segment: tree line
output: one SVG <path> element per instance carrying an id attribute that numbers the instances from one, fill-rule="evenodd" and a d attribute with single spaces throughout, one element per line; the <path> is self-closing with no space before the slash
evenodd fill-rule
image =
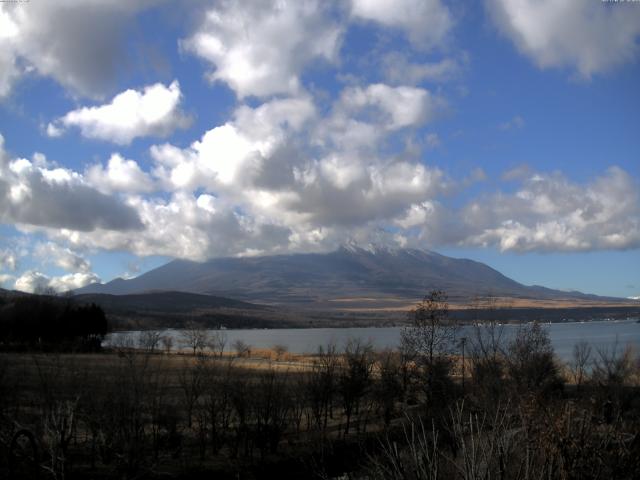
<path id="1" fill-rule="evenodd" d="M 0 306 L 0 348 L 6 350 L 30 349 L 96 351 L 100 350 L 102 342 L 109 329 L 107 318 L 102 308 L 93 303 L 85 305 L 77 303 L 70 298 L 47 295 L 24 295 L 4 298 Z"/>

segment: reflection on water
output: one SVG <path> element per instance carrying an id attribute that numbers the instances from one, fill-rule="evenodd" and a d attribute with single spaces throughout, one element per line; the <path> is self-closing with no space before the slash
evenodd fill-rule
<path id="1" fill-rule="evenodd" d="M 356 338 L 371 341 L 377 349 L 392 348 L 399 346 L 401 327 L 385 327 L 383 328 L 338 328 L 292 329 L 230 330 L 224 330 L 227 337 L 227 348 L 237 340 L 241 340 L 255 348 L 270 348 L 277 344 L 287 346 L 291 353 L 313 353 L 322 345 L 334 343 L 339 347 L 343 346 L 349 338 Z M 607 321 L 556 323 L 543 325 L 549 332 L 556 355 L 565 361 L 571 358 L 573 346 L 580 341 L 587 341 L 594 349 L 603 348 L 612 348 L 616 341 L 621 349 L 630 344 L 640 348 L 640 324 L 635 320 L 625 320 L 621 321 Z M 111 344 L 125 338 L 137 339 L 139 331 L 113 333 L 105 340 L 105 345 Z M 174 337 L 174 345 L 181 347 L 182 331 L 171 329 L 162 331 L 162 335 Z M 516 333 L 517 325 L 504 325 L 505 339 Z M 464 327 L 459 330 L 459 336 L 472 336 L 472 327 Z"/>

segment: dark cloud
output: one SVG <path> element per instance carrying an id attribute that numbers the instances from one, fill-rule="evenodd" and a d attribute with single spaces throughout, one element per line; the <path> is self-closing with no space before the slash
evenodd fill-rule
<path id="1" fill-rule="evenodd" d="M 37 169 L 29 169 L 29 171 L 16 175 L 15 181 L 10 184 L 0 179 L 0 217 L 6 221 L 46 227 L 59 228 L 81 231 L 90 231 L 100 228 L 101 229 L 125 231 L 142 229 L 143 225 L 136 211 L 116 197 L 103 194 L 92 188 L 77 181 L 53 181 L 45 179 L 41 171 Z"/>
<path id="2" fill-rule="evenodd" d="M 8 15 L 13 31 L 9 42 L 5 46 L 12 57 L 8 65 L 17 58 L 36 69 L 38 74 L 52 77 L 61 84 L 79 94 L 96 97 L 109 93 L 113 87 L 116 79 L 126 68 L 136 67 L 132 62 L 127 62 L 127 52 L 124 33 L 136 13 L 149 6 L 161 2 L 154 0 L 144 0 L 132 2 L 114 2 L 106 0 L 79 1 L 71 0 L 54 1 L 8 2 L 0 6 Z M 19 76 L 16 72 L 10 81 L 15 81 Z M 8 85 L 4 93 L 9 91 Z"/>

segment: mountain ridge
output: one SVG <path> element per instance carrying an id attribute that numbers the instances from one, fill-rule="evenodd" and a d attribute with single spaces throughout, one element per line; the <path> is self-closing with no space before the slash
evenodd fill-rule
<path id="1" fill-rule="evenodd" d="M 307 307 L 354 308 L 370 306 L 398 306 L 404 303 L 413 303 L 429 290 L 440 289 L 446 292 L 453 303 L 467 303 L 474 297 L 492 296 L 517 299 L 550 300 L 564 299 L 577 301 L 600 300 L 621 300 L 576 292 L 565 292 L 541 286 L 527 286 L 513 280 L 487 265 L 473 260 L 452 258 L 428 250 L 377 248 L 366 249 L 347 245 L 329 253 L 313 253 L 214 259 L 203 262 L 175 260 L 132 279 L 116 279 L 105 284 L 95 284 L 76 290 L 76 294 L 89 293 L 102 293 L 118 295 L 162 291 L 176 291 L 219 296 L 257 303 Z"/>

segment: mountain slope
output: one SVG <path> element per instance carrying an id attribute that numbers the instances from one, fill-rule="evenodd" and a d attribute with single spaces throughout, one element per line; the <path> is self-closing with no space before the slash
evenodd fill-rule
<path id="1" fill-rule="evenodd" d="M 120 329 L 183 327 L 192 322 L 212 328 L 223 326 L 230 328 L 261 328 L 288 325 L 287 319 L 283 319 L 281 315 L 277 316 L 267 307 L 221 297 L 183 292 L 164 291 L 144 293 L 119 295 L 86 293 L 75 295 L 74 300 L 83 304 L 94 303 L 102 307 L 109 319 L 113 328 Z"/>
<path id="2" fill-rule="evenodd" d="M 575 292 L 563 292 L 540 287 L 528 287 L 508 278 L 485 264 L 466 259 L 456 259 L 428 251 L 411 249 L 384 249 L 368 250 L 350 247 L 324 254 L 301 254 L 240 258 L 221 258 L 202 263 L 177 260 L 129 280 L 117 279 L 104 285 L 96 284 L 80 289 L 76 293 L 107 293 L 116 295 L 169 290 L 223 296 L 255 302 L 301 306 L 326 307 L 400 306 L 420 298 L 431 289 L 444 289 L 453 302 L 468 301 L 475 296 L 490 295 L 520 299 L 569 299 L 584 300 L 600 298 Z"/>
<path id="3" fill-rule="evenodd" d="M 231 309 L 254 310 L 261 310 L 265 307 L 241 301 L 215 296 L 173 291 L 174 292 L 157 292 L 119 295 L 107 294 L 94 294 L 88 293 L 75 295 L 74 299 L 82 303 L 95 303 L 107 310 L 120 311 L 161 311 L 169 313 L 176 312 L 182 313 L 197 310 Z"/>

